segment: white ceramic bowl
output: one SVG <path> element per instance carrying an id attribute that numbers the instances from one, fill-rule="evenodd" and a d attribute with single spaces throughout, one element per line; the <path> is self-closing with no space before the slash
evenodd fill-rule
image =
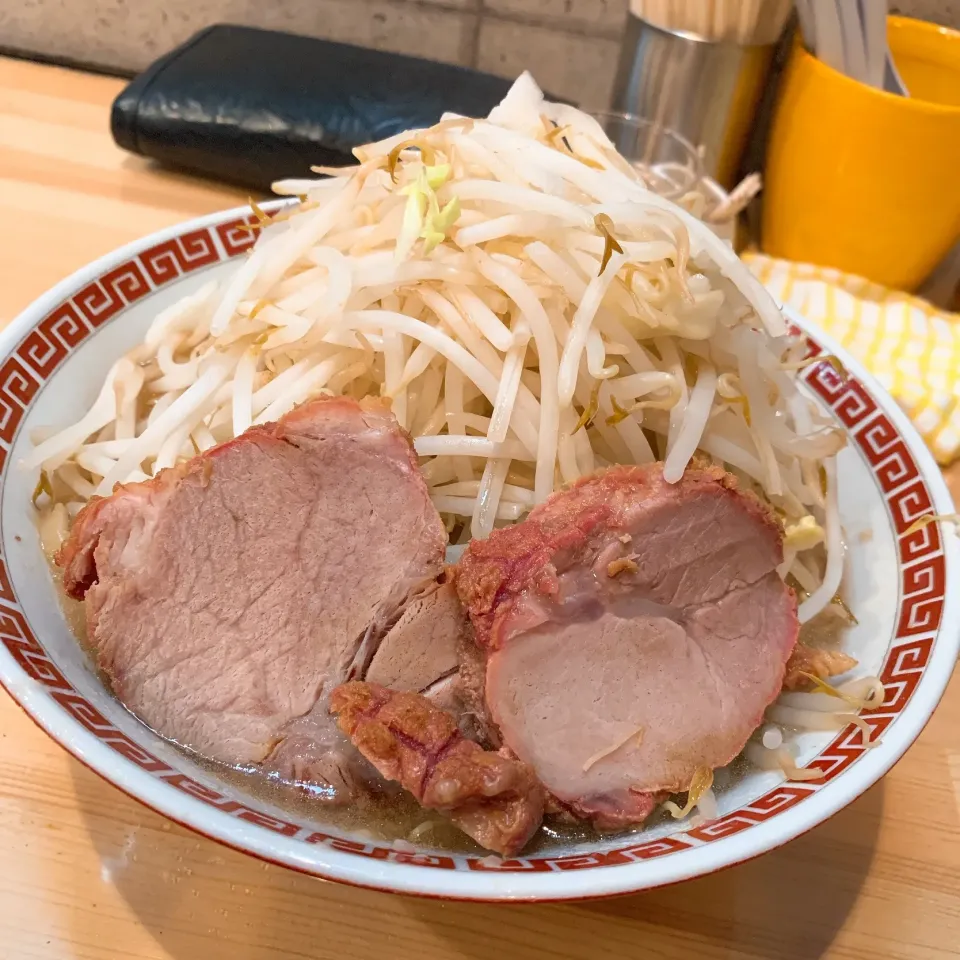
<path id="1" fill-rule="evenodd" d="M 108 366 L 120 353 L 137 344 L 157 311 L 226 269 L 252 243 L 251 233 L 239 229 L 244 211 L 230 211 L 173 228 L 119 250 L 71 276 L 25 311 L 0 337 L 0 681 L 40 726 L 77 758 L 124 791 L 177 822 L 248 853 L 317 876 L 388 890 L 479 900 L 553 900 L 621 894 L 691 878 L 763 853 L 800 835 L 844 807 L 885 774 L 919 734 L 940 699 L 957 658 L 960 641 L 960 593 L 946 594 L 945 585 L 960 576 L 960 545 L 933 523 L 907 535 L 911 522 L 922 514 L 953 511 L 938 469 L 903 414 L 856 362 L 843 358 L 852 376 L 843 382 L 827 362 L 810 367 L 803 373 L 812 391 L 848 431 L 850 442 L 840 458 L 841 506 L 850 544 L 846 580 L 850 603 L 861 619 L 844 643 L 866 670 L 883 677 L 888 703 L 865 716 L 881 743 L 867 751 L 853 726 L 838 734 L 808 734 L 800 739 L 801 761 L 826 771 L 822 781 L 786 783 L 774 773 L 751 772 L 720 796 L 720 818 L 701 828 L 662 827 L 593 844 L 575 844 L 501 864 L 426 848 L 415 854 L 350 836 L 322 821 L 302 819 L 220 781 L 142 725 L 107 693 L 64 622 L 33 524 L 29 497 L 36 479 L 19 467 L 34 426 L 72 422 L 93 400 Z M 809 330 L 813 350 L 841 351 Z"/>

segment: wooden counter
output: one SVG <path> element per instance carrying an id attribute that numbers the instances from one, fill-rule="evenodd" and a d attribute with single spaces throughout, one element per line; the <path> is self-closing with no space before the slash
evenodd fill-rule
<path id="1" fill-rule="evenodd" d="M 643 895 L 586 905 L 515 907 L 439 903 L 366 892 L 304 877 L 233 852 L 167 822 L 99 779 L 47 739 L 3 692 L 0 701 L 0 956 L 5 960 L 255 960 L 262 958 L 329 958 L 333 960 L 489 960 L 581 958 L 724 958 L 905 958 L 923 960 L 960 956 L 960 677 L 955 676 L 942 707 L 914 747 L 883 782 L 827 823 L 780 850 L 715 876 Z M 114 147 L 108 132 L 108 107 L 121 82 L 0 58 L 0 326 L 58 280 L 99 255 L 161 227 L 244 201 L 240 193 L 156 170 Z M 953 490 L 960 494 L 960 470 L 952 471 Z"/>

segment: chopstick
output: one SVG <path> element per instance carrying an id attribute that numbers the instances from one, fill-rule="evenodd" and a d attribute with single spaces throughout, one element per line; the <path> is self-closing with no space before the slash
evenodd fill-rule
<path id="1" fill-rule="evenodd" d="M 862 25 L 866 58 L 866 69 L 865 82 L 874 87 L 882 88 L 887 47 L 885 34 L 886 28 L 886 0 L 856 0 Z"/>
<path id="2" fill-rule="evenodd" d="M 814 49 L 817 57 L 829 66 L 841 73 L 845 73 L 845 67 L 843 37 L 840 19 L 835 0 L 811 0 L 815 33 Z"/>
<path id="3" fill-rule="evenodd" d="M 891 57 L 886 37 L 887 0 L 795 0 L 801 32 L 807 49 L 829 66 L 857 81 L 893 93 L 910 96 Z"/>
<path id="4" fill-rule="evenodd" d="M 858 3 L 847 1 L 835 3 L 839 16 L 844 54 L 844 71 L 849 77 L 862 83 L 868 83 L 866 48 L 865 48 L 864 25 L 861 20 Z"/>

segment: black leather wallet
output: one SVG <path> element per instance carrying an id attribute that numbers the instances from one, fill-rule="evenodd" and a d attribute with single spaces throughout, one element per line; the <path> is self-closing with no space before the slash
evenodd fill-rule
<path id="1" fill-rule="evenodd" d="M 511 82 L 461 67 L 310 38 L 231 25 L 217 25 L 204 30 L 148 68 L 121 93 L 113 105 L 111 121 L 113 136 L 121 147 L 168 165 L 264 190 L 277 178 L 309 175 L 309 166 L 353 163 L 352 148 L 409 129 L 434 124 L 446 110 L 469 116 L 484 116 L 505 96 Z"/>

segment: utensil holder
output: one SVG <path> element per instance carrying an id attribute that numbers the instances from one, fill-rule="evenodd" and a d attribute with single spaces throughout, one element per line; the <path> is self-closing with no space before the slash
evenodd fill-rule
<path id="1" fill-rule="evenodd" d="M 960 32 L 907 18 L 889 17 L 888 44 L 912 96 L 903 98 L 857 82 L 821 62 L 796 41 L 780 87 L 767 149 L 761 238 L 763 251 L 775 257 L 837 268 L 898 290 L 914 291 L 940 262 L 960 236 Z"/>
<path id="2" fill-rule="evenodd" d="M 726 188 L 732 188 L 770 68 L 775 45 L 745 46 L 726 41 L 709 41 L 695 35 L 659 27 L 631 14 L 627 23 L 613 98 L 613 110 L 643 117 L 675 131 L 703 149 L 704 170 Z"/>

